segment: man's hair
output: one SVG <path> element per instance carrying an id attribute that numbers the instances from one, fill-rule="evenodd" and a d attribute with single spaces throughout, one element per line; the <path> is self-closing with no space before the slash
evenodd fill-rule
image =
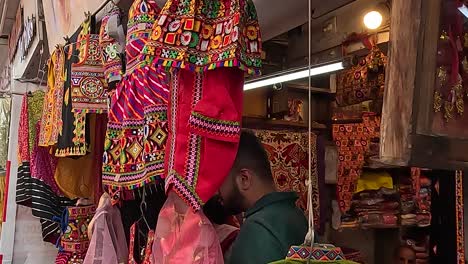
<path id="1" fill-rule="evenodd" d="M 235 162 L 234 163 L 233 170 L 238 171 L 242 169 L 248 169 L 255 173 L 260 179 L 270 184 L 273 180 L 270 164 L 267 153 L 264 148 L 260 141 L 253 132 L 249 130 L 243 129 L 241 133 L 239 146 Z"/>

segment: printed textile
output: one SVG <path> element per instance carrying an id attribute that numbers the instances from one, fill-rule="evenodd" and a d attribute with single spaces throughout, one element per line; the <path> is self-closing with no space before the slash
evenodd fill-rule
<path id="1" fill-rule="evenodd" d="M 30 206 L 31 196 L 31 180 L 30 161 L 29 138 L 29 134 L 28 111 L 27 104 L 28 98 L 26 94 L 23 97 L 20 115 L 20 119 L 18 129 L 18 176 L 16 190 L 16 203 L 21 205 Z"/>
<path id="2" fill-rule="evenodd" d="M 88 226 L 96 210 L 95 206 L 85 206 L 81 207 L 68 207 L 64 212 L 61 219 L 62 227 L 62 235 L 60 241 L 60 252 L 56 259 L 56 264 L 70 264 L 83 263 L 85 257 L 90 243 L 88 235 Z"/>
<path id="3" fill-rule="evenodd" d="M 369 100 L 379 99 L 383 98 L 385 83 L 385 68 L 387 61 L 386 56 L 381 52 L 377 46 L 374 46 L 366 57 L 360 61 L 358 65 L 353 67 L 338 74 L 337 79 L 337 88 L 336 101 L 339 106 L 344 106 L 357 104 Z"/>
<path id="4" fill-rule="evenodd" d="M 61 132 L 62 124 L 62 110 L 64 87 L 64 78 L 65 74 L 64 70 L 65 64 L 65 55 L 63 47 L 59 46 L 53 52 L 49 61 L 48 70 L 48 80 L 47 85 L 48 89 L 44 99 L 40 137 L 39 140 L 39 146 L 47 147 L 57 145 L 58 136 Z"/>
<path id="5" fill-rule="evenodd" d="M 312 193 L 314 217 L 314 226 L 320 227 L 320 206 L 319 177 L 317 167 L 317 136 L 314 134 L 284 131 L 255 130 L 257 136 L 263 144 L 270 160 L 272 172 L 276 187 L 279 191 L 286 192 L 295 191 L 299 196 L 297 206 L 307 213 L 308 187 L 306 186 L 309 176 L 309 170 L 311 170 L 312 176 L 312 183 L 313 193 Z M 309 165 L 309 139 L 311 142 L 311 162 Z"/>
<path id="6" fill-rule="evenodd" d="M 343 213 L 347 212 L 350 208 L 352 197 L 356 190 L 358 181 L 365 163 L 365 158 L 368 154 L 370 147 L 371 139 L 380 137 L 380 117 L 370 114 L 366 114 L 363 118 L 363 123 L 341 124 L 337 124 L 333 125 L 333 138 L 338 148 L 339 156 L 337 188 L 338 201 L 340 208 Z"/>
<path id="7" fill-rule="evenodd" d="M 261 42 L 260 30 L 253 0 L 219 0 L 211 1 L 189 0 L 168 0 L 154 25 L 150 40 L 144 48 L 144 53 L 150 61 L 168 68 L 174 67 L 198 72 L 221 67 L 238 67 L 250 73 L 258 73 L 261 66 Z"/>
<path id="8" fill-rule="evenodd" d="M 129 190 L 138 188 L 150 183 L 162 181 L 164 170 L 164 161 L 166 141 L 168 136 L 167 111 L 169 96 L 169 87 L 165 73 L 159 69 L 141 64 L 136 64 L 136 54 L 140 52 L 149 34 L 151 27 L 159 8 L 154 1 L 147 1 L 139 0 L 134 2 L 130 9 L 129 16 L 127 42 L 127 58 L 132 61 L 127 70 L 127 74 L 119 84 L 111 98 L 111 103 L 103 159 L 103 185 L 107 187 L 109 192 L 115 193 L 114 202 L 120 198 L 120 190 Z"/>
<path id="9" fill-rule="evenodd" d="M 227 176 L 234 162 L 236 156 L 240 138 L 244 75 L 241 70 L 233 68 L 221 68 L 201 73 L 196 73 L 186 70 L 179 70 L 172 76 L 171 85 L 171 98 L 169 108 L 169 134 L 166 159 L 167 170 L 166 191 L 173 190 L 190 206 L 196 211 L 216 193 Z"/>
<path id="10" fill-rule="evenodd" d="M 105 194 L 100 198 L 99 207 L 96 212 L 88 227 L 88 235 L 90 239 L 90 244 L 85 258 L 83 264 L 94 264 L 98 263 L 103 264 L 120 264 L 127 263 L 128 255 L 127 241 L 125 235 L 120 212 L 118 207 L 112 206 L 109 194 Z"/>

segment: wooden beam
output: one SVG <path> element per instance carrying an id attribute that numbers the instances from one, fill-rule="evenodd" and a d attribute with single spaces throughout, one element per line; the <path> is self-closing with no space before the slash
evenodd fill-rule
<path id="1" fill-rule="evenodd" d="M 421 23 L 421 3 L 428 0 L 394 0 L 392 3 L 390 32 L 389 59 L 386 75 L 386 79 L 381 129 L 380 158 L 382 162 L 394 165 L 403 166 L 407 165 L 410 159 L 410 136 L 412 131 L 413 99 L 415 90 L 416 70 L 418 47 L 420 37 Z"/>

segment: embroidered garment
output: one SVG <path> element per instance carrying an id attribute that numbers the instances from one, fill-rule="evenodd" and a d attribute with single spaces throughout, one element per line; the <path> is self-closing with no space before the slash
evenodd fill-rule
<path id="1" fill-rule="evenodd" d="M 109 113 L 109 120 L 103 158 L 103 183 L 111 192 L 116 194 L 115 200 L 119 200 L 120 190 L 129 190 L 138 188 L 150 183 L 162 181 L 164 170 L 164 159 L 166 140 L 168 135 L 167 110 L 169 91 L 165 73 L 157 68 L 138 64 L 136 59 L 150 32 L 152 24 L 159 9 L 154 0 L 138 0 L 133 3 L 129 13 L 128 30 L 126 52 L 130 64 L 127 68 L 127 73 L 111 98 L 111 105 Z"/>
<path id="2" fill-rule="evenodd" d="M 100 198 L 99 207 L 89 225 L 88 230 L 88 236 L 90 239 L 90 244 L 85 258 L 83 264 L 93 264 L 97 263 L 104 264 L 120 264 L 127 263 L 128 255 L 127 241 L 126 239 L 119 209 L 111 204 L 110 195 L 105 194 Z"/>
<path id="3" fill-rule="evenodd" d="M 320 226 L 320 198 L 317 162 L 317 137 L 315 134 L 303 133 L 299 133 L 288 131 L 280 131 L 256 130 L 255 133 L 264 146 L 270 160 L 271 167 L 274 181 L 276 186 L 279 191 L 286 192 L 294 191 L 300 196 L 296 204 L 300 208 L 307 213 L 308 186 L 306 186 L 309 176 L 309 170 L 311 170 L 312 176 L 312 183 L 313 193 L 312 193 L 314 217 L 314 224 L 318 229 Z M 309 139 L 311 142 L 311 148 L 312 161 L 309 165 Z"/>
<path id="4" fill-rule="evenodd" d="M 253 1 L 249 0 L 217 0 L 213 1 L 187 0 L 168 0 L 154 25 L 150 40 L 144 48 L 144 52 L 148 60 L 168 68 L 172 67 L 200 72 L 206 70 L 222 67 L 238 67 L 250 73 L 258 73 L 261 66 L 261 38 L 257 15 Z"/>
<path id="5" fill-rule="evenodd" d="M 145 46 L 152 31 L 152 28 L 155 21 L 161 10 L 155 0 L 135 0 L 130 8 L 128 17 L 129 17 L 127 26 L 126 45 L 126 74 L 129 75 L 141 64 L 140 56 Z"/>
<path id="6" fill-rule="evenodd" d="M 98 127 L 100 122 L 103 122 L 100 116 L 96 114 L 90 114 L 90 118 L 88 124 L 90 127 L 90 153 L 78 159 L 70 158 L 59 158 L 54 177 L 60 189 L 67 197 L 72 199 L 79 198 L 92 198 L 95 194 L 95 189 L 99 180 L 99 178 L 95 168 L 96 165 L 95 154 L 100 148 L 95 144 L 99 142 L 95 140 L 104 137 L 105 132 L 103 128 L 99 132 Z"/>
<path id="7" fill-rule="evenodd" d="M 120 24 L 120 10 L 114 6 L 109 13 L 104 16 L 101 22 L 101 25 L 99 37 L 99 41 L 100 47 L 102 51 L 102 60 L 104 67 L 104 71 L 106 79 L 108 83 L 121 81 L 122 76 L 122 61 L 120 56 L 123 49 L 118 39 L 113 34 L 118 32 L 112 32 L 112 28 L 118 29 L 118 24 Z"/>
<path id="8" fill-rule="evenodd" d="M 71 70 L 72 64 L 78 61 L 79 50 L 78 50 L 76 42 L 78 37 L 76 33 L 70 38 L 71 44 L 65 47 L 64 51 L 66 55 L 65 64 L 65 69 L 66 73 L 65 76 L 64 91 L 62 107 L 62 120 L 63 124 L 61 133 L 59 135 L 55 156 L 59 157 L 85 156 L 89 146 L 89 126 L 82 126 L 88 122 L 88 118 L 85 112 L 76 112 L 72 109 L 71 86 Z"/>
<path id="9" fill-rule="evenodd" d="M 135 223 L 131 226 L 130 231 L 130 237 L 129 256 L 129 260 L 128 264 L 150 264 L 155 263 L 151 260 L 153 259 L 152 253 L 153 249 L 153 244 L 155 236 L 155 234 L 154 230 L 149 230 L 147 237 L 147 241 L 143 255 L 143 251 L 140 256 L 141 261 L 140 263 L 135 260 L 134 255 L 135 257 L 135 251 L 134 253 L 136 240 L 140 239 L 139 238 L 139 234 L 137 231 L 137 223 Z"/>
<path id="10" fill-rule="evenodd" d="M 62 124 L 62 110 L 64 86 L 64 78 L 65 56 L 63 48 L 60 46 L 54 50 L 49 61 L 48 70 L 48 81 L 47 85 L 48 89 L 44 101 L 43 112 L 40 137 L 39 142 L 39 146 L 47 147 L 57 145 L 58 136 L 61 132 Z"/>
<path id="11" fill-rule="evenodd" d="M 211 223 L 201 210 L 194 212 L 175 193 L 171 192 L 159 215 L 158 224 L 156 227 L 156 237 L 153 246 L 153 255 L 152 264 L 181 263 L 204 264 L 202 263 L 219 264 L 224 263 L 223 256 L 219 241 L 215 229 Z"/>
<path id="12" fill-rule="evenodd" d="M 73 112 L 97 113 L 102 113 L 107 112 L 107 83 L 104 74 L 104 69 L 102 63 L 102 55 L 99 43 L 99 35 L 95 34 L 85 34 L 82 39 L 79 39 L 80 45 L 80 61 L 72 64 L 71 75 L 71 93 Z"/>
<path id="13" fill-rule="evenodd" d="M 379 138 L 380 134 L 380 117 L 373 115 L 365 115 L 362 123 L 346 124 L 337 124 L 333 125 L 333 138 L 338 148 L 339 156 L 337 187 L 338 200 L 340 208 L 343 213 L 347 212 L 350 208 L 352 196 L 356 190 L 358 180 L 362 172 L 362 168 L 365 163 L 365 157 L 368 155 L 371 138 Z"/>
<path id="14" fill-rule="evenodd" d="M 242 98 L 244 78 L 243 72 L 238 69 L 228 68 L 222 68 L 197 74 L 187 70 L 179 70 L 172 76 L 170 109 L 169 114 L 169 133 L 168 145 L 166 191 L 173 190 L 189 205 L 196 211 L 218 191 L 225 178 L 228 174 L 234 162 L 237 152 L 241 130 Z"/>
<path id="15" fill-rule="evenodd" d="M 344 106 L 357 104 L 368 100 L 379 99 L 383 98 L 385 83 L 385 68 L 387 61 L 386 56 L 381 52 L 377 46 L 373 46 L 369 54 L 365 58 L 360 61 L 359 65 L 350 68 L 350 69 L 340 72 L 337 77 L 337 88 L 336 101 L 339 106 Z"/>
<path id="16" fill-rule="evenodd" d="M 62 235 L 60 241 L 60 253 L 56 259 L 56 264 L 60 263 L 69 264 L 83 263 L 87 251 L 89 246 L 89 240 L 87 230 L 88 230 L 88 226 L 95 212 L 95 206 L 85 206 L 81 207 L 69 207 L 65 210 L 61 220 L 63 229 L 62 230 Z"/>
<path id="17" fill-rule="evenodd" d="M 134 189 L 156 181 L 161 181 L 164 170 L 164 161 L 165 145 L 168 133 L 167 116 L 168 89 L 164 73 L 157 69 L 146 66 L 138 69 L 128 76 L 120 83 L 111 99 L 112 103 L 110 113 L 106 140 L 104 149 L 103 184 L 113 189 Z"/>

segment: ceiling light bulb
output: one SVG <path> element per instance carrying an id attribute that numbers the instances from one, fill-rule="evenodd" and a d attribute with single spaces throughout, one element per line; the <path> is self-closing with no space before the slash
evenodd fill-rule
<path id="1" fill-rule="evenodd" d="M 364 17 L 364 22 L 365 26 L 369 29 L 374 30 L 380 27 L 382 23 L 383 19 L 383 16 L 377 11 L 370 11 L 372 12 L 368 12 Z"/>

